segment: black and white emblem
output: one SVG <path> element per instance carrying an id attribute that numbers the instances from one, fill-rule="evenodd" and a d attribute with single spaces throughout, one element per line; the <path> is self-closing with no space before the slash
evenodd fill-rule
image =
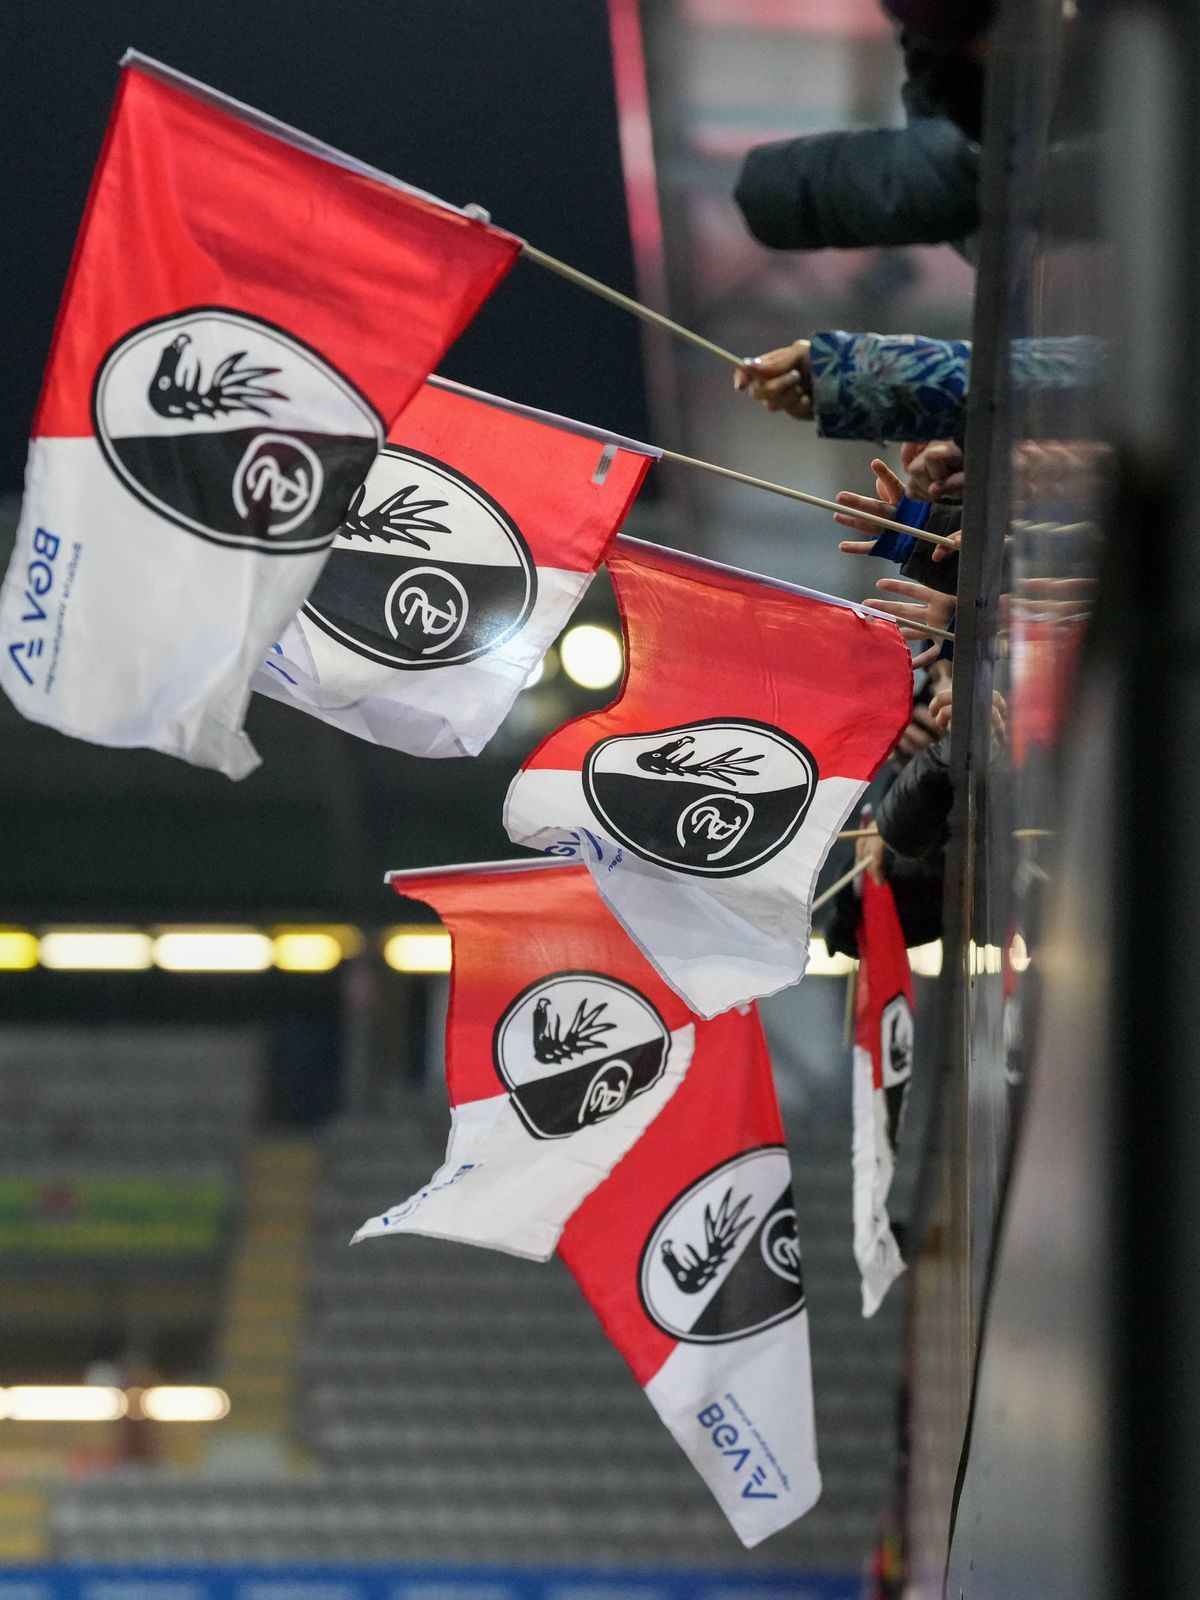
<path id="1" fill-rule="evenodd" d="M 914 1031 L 912 1010 L 907 998 L 901 993 L 885 1005 L 881 1014 L 881 1078 L 887 1112 L 887 1135 L 890 1148 L 895 1151 L 904 1116 L 912 1070 Z"/>
<path id="2" fill-rule="evenodd" d="M 494 1031 L 494 1062 L 515 1108 L 535 1138 L 564 1138 L 612 1116 L 658 1081 L 664 1070 L 670 1047 L 669 1030 L 654 1006 L 634 989 L 612 978 L 590 972 L 566 972 L 541 981 L 522 992 L 505 1011 Z"/>
<path id="3" fill-rule="evenodd" d="M 700 722 L 644 734 L 618 736 L 601 741 L 588 753 L 583 770 L 585 793 L 595 813 L 614 838 L 645 859 L 691 874 L 732 877 L 761 865 L 790 842 L 807 813 L 817 782 L 816 762 L 802 744 L 780 730 L 758 722 L 731 719 Z"/>
<path id="4" fill-rule="evenodd" d="M 536 569 L 524 539 L 508 514 L 478 486 L 442 462 L 390 443 L 383 449 L 354 499 L 321 576 L 303 609 L 304 615 L 347 648 L 374 661 L 397 669 L 428 669 L 465 663 L 502 645 L 528 620 L 536 597 Z"/>
<path id="5" fill-rule="evenodd" d="M 382 419 L 355 386 L 317 352 L 282 329 L 243 313 L 217 307 L 191 309 L 136 328 L 109 350 L 97 373 L 91 400 L 95 433 L 105 458 L 126 487 L 146 505 L 186 530 L 213 542 L 281 554 L 323 548 L 337 528 L 383 439 Z"/>
<path id="6" fill-rule="evenodd" d="M 784 1147 L 769 1144 L 731 1158 L 692 1184 L 665 1210 L 648 1237 L 639 1264 L 639 1293 L 646 1313 L 667 1335 L 687 1343 L 719 1343 L 747 1337 L 797 1314 L 805 1303 L 789 1161 Z"/>

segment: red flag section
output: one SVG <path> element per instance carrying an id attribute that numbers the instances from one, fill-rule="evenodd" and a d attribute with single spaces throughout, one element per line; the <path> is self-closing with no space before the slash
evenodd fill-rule
<path id="1" fill-rule="evenodd" d="M 910 1085 L 913 1047 L 913 994 L 911 969 L 892 889 L 865 873 L 862 877 L 862 922 L 858 938 L 860 957 L 857 979 L 853 1090 L 854 1251 L 862 1276 L 864 1316 L 874 1315 L 894 1279 L 905 1269 L 889 1218 L 887 1200 L 895 1168 L 895 1154 Z"/>
<path id="2" fill-rule="evenodd" d="M 564 1230 L 559 1252 L 664 1422 L 710 1488 L 744 1544 L 752 1546 L 801 1516 L 819 1497 L 807 1318 L 790 1169 L 765 1040 L 754 1007 L 697 1024 L 697 1046 L 688 1074 L 666 1110 L 607 1179 L 581 1206 Z"/>
<path id="3" fill-rule="evenodd" d="M 806 969 L 813 885 L 835 836 L 901 733 L 910 715 L 912 677 L 908 654 L 895 626 L 839 601 L 621 537 L 607 558 L 626 631 L 626 674 L 620 697 L 605 710 L 575 720 L 547 737 L 510 786 L 504 821 L 513 841 L 585 860 L 608 904 L 655 967 L 699 1015 L 709 1016 L 797 981 Z"/>
<path id="4" fill-rule="evenodd" d="M 426 872 L 394 873 L 389 880 L 400 893 L 431 905 L 448 925 L 453 941 L 453 972 L 446 1035 L 446 1065 L 452 1123 L 445 1164 L 421 1191 L 363 1226 L 355 1238 L 408 1231 L 484 1245 L 543 1260 L 553 1254 L 564 1223 L 667 1105 L 689 1067 L 695 1043 L 695 1018 L 632 946 L 581 867 L 529 861 Z"/>
<path id="5" fill-rule="evenodd" d="M 241 726 L 251 675 L 308 593 L 353 495 L 379 449 L 387 421 L 408 400 L 516 257 L 519 241 L 402 186 L 153 64 L 140 62 L 125 68 L 77 241 L 35 423 L 15 552 L 0 599 L 0 680 L 22 714 L 98 743 L 150 746 L 241 777 L 257 762 Z"/>
<path id="6" fill-rule="evenodd" d="M 300 613 L 267 657 L 254 687 L 373 742 L 423 756 L 476 755 L 496 731 L 517 695 L 582 598 L 656 454 L 651 448 L 432 378 L 399 415 L 334 541 L 333 551 Z"/>

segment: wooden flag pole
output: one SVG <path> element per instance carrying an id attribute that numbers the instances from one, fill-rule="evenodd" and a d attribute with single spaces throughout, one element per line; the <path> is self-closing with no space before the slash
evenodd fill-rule
<path id="1" fill-rule="evenodd" d="M 606 285 L 562 261 L 523 241 L 522 252 L 524 257 L 634 315 L 669 332 L 678 338 L 738 368 L 744 366 L 744 359 L 684 327 L 663 314 Z"/>
<path id="2" fill-rule="evenodd" d="M 672 319 L 527 243 L 522 243 L 522 254 L 531 261 L 638 317 L 669 332 L 678 338 L 739 369 L 744 367 L 745 359 L 680 325 Z M 659 453 L 662 458 L 789 498 L 814 507 L 855 517 L 876 526 L 905 533 L 920 540 L 952 549 L 956 548 L 952 540 L 903 523 L 864 512 L 851 512 L 836 502 L 663 448 Z"/>
<path id="3" fill-rule="evenodd" d="M 955 640 L 955 635 L 952 631 L 924 623 L 917 619 L 896 616 L 888 612 L 879 611 L 864 605 L 859 609 L 865 614 L 876 619 L 891 621 L 901 628 L 910 628 L 919 634 L 921 638 L 938 639 L 952 644 Z"/>
<path id="4" fill-rule="evenodd" d="M 837 502 L 666 449 L 659 452 L 663 460 L 692 467 L 743 484 L 777 494 L 810 506 L 846 515 L 882 528 L 908 534 L 920 540 L 951 549 L 957 548 L 950 538 L 870 513 L 851 511 L 845 506 Z"/>
<path id="5" fill-rule="evenodd" d="M 826 890 L 813 901 L 811 909 L 814 912 L 822 907 L 845 887 L 861 875 L 870 866 L 870 858 L 864 858 L 849 871 L 839 878 Z"/>

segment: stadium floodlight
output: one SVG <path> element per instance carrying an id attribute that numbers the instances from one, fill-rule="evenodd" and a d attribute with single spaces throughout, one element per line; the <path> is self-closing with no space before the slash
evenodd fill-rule
<path id="1" fill-rule="evenodd" d="M 167 1423 L 186 1422 L 196 1423 L 219 1421 L 229 1414 L 230 1406 L 229 1395 L 218 1387 L 195 1385 L 159 1385 L 142 1390 L 140 1397 L 140 1408 L 143 1415 L 150 1420 Z"/>
<path id="2" fill-rule="evenodd" d="M 316 973 L 329 971 L 338 966 L 345 953 L 342 939 L 334 931 L 315 929 L 295 929 L 276 933 L 273 940 L 274 964 L 280 971 Z"/>
<path id="3" fill-rule="evenodd" d="M 192 928 L 163 929 L 154 940 L 153 953 L 155 965 L 164 970 L 174 972 L 260 972 L 272 967 L 275 957 L 274 942 L 267 934 L 248 928 Z"/>
<path id="4" fill-rule="evenodd" d="M 153 964 L 153 942 L 147 934 L 129 929 L 83 929 L 61 928 L 44 932 L 39 943 L 39 956 L 42 966 L 54 970 L 85 970 L 128 971 L 145 970 Z"/>
<path id="5" fill-rule="evenodd" d="M 37 967 L 39 959 L 39 941 L 31 932 L 15 928 L 0 929 L 0 970 L 12 971 L 29 970 Z"/>
<path id="6" fill-rule="evenodd" d="M 620 639 L 612 629 L 594 624 L 579 624 L 569 629 L 561 639 L 560 652 L 563 670 L 572 681 L 584 689 L 597 690 L 608 688 L 617 682 L 623 671 L 623 657 Z"/>
<path id="7" fill-rule="evenodd" d="M 415 927 L 393 929 L 385 939 L 383 947 L 384 960 L 394 970 L 407 973 L 445 973 L 451 969 L 451 936 L 443 930 Z"/>
<path id="8" fill-rule="evenodd" d="M 126 1414 L 128 1405 L 126 1394 L 121 1389 L 100 1385 L 29 1385 L 0 1389 L 0 1417 L 19 1422 L 103 1422 L 117 1420 Z"/>

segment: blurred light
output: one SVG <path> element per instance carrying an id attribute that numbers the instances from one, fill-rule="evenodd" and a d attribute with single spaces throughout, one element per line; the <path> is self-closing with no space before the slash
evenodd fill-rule
<path id="1" fill-rule="evenodd" d="M 0 1390 L 0 1416 L 14 1421 L 79 1422 L 100 1422 L 116 1420 L 127 1413 L 127 1398 L 120 1389 L 99 1385 L 48 1385 L 44 1386 L 18 1386 Z"/>
<path id="2" fill-rule="evenodd" d="M 277 934 L 273 940 L 274 964 L 278 969 L 293 972 L 324 972 L 334 969 L 343 959 L 343 946 L 341 940 L 330 931 L 315 930 L 291 931 Z"/>
<path id="3" fill-rule="evenodd" d="M 272 965 L 274 958 L 274 942 L 266 934 L 248 929 L 180 929 L 161 932 L 154 942 L 154 961 L 163 970 L 178 972 L 263 971 Z"/>
<path id="4" fill-rule="evenodd" d="M 1029 954 L 1023 936 L 1017 931 L 1012 938 L 1009 949 L 1009 960 L 1013 971 L 1019 974 L 1023 973 L 1029 968 L 1032 959 Z"/>
<path id="5" fill-rule="evenodd" d="M 163 1386 L 150 1387 L 142 1392 L 140 1398 L 141 1411 L 145 1417 L 158 1422 L 210 1422 L 220 1420 L 230 1412 L 229 1396 L 220 1388 L 204 1386 Z"/>
<path id="6" fill-rule="evenodd" d="M 568 677 L 581 687 L 594 690 L 608 688 L 620 679 L 623 668 L 621 641 L 611 629 L 591 624 L 580 624 L 569 629 L 563 637 L 560 646 L 562 665 Z"/>
<path id="7" fill-rule="evenodd" d="M 56 970 L 146 970 L 153 963 L 153 944 L 147 934 L 130 930 L 60 929 L 43 934 L 39 949 L 41 965 Z"/>
<path id="8" fill-rule="evenodd" d="M 938 940 L 910 948 L 908 953 L 912 972 L 918 976 L 933 977 L 940 975 L 942 964 L 942 942 Z"/>
<path id="9" fill-rule="evenodd" d="M 0 970 L 28 970 L 38 966 L 39 942 L 36 937 L 27 931 L 16 929 L 1 929 L 0 934 Z"/>
<path id="10" fill-rule="evenodd" d="M 451 936 L 443 930 L 401 928 L 393 931 L 385 940 L 383 953 L 386 963 L 396 971 L 415 973 L 444 973 L 451 969 Z"/>
<path id="11" fill-rule="evenodd" d="M 805 976 L 838 976 L 848 974 L 854 969 L 855 963 L 851 957 L 842 953 L 829 953 L 824 937 L 814 936 L 809 943 L 809 960 Z"/>
<path id="12" fill-rule="evenodd" d="M 542 682 L 545 674 L 544 658 L 535 665 L 522 686 L 522 691 L 532 689 Z"/>

